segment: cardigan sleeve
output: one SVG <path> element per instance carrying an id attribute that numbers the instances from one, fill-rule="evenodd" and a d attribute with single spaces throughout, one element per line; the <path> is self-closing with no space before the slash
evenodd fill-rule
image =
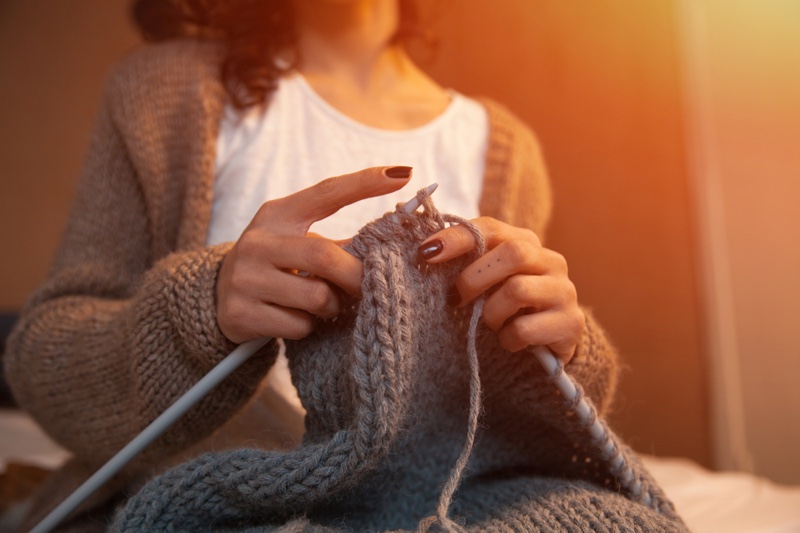
<path id="1" fill-rule="evenodd" d="M 481 209 L 483 214 L 495 217 L 508 223 L 533 230 L 543 240 L 552 209 L 552 191 L 540 144 L 533 132 L 508 110 L 491 100 L 481 100 L 489 115 L 490 137 L 486 161 L 486 171 Z M 618 355 L 607 335 L 588 308 L 582 307 L 586 318 L 586 325 L 573 358 L 566 366 L 566 370 L 584 390 L 602 415 L 609 409 L 614 395 L 619 371 Z M 543 405 L 550 405 L 541 395 L 552 388 L 531 354 L 523 352 L 512 355 L 504 361 L 497 360 L 490 363 L 491 369 L 485 379 L 486 393 L 490 403 L 501 398 L 519 408 L 519 421 L 531 416 L 541 421 L 552 416 Z M 509 413 L 505 408 L 499 407 L 496 412 Z"/>
<path id="2" fill-rule="evenodd" d="M 108 88 L 63 239 L 45 283 L 31 296 L 9 341 L 4 361 L 12 392 L 21 406 L 32 414 L 51 437 L 88 463 L 101 464 L 125 444 L 234 348 L 217 327 L 214 296 L 217 271 L 230 245 L 185 247 L 171 253 L 154 253 L 154 220 L 129 145 L 114 111 L 114 101 L 121 97 Z M 148 449 L 146 456 L 167 454 L 183 448 L 205 436 L 231 416 L 251 396 L 277 354 L 275 342 L 270 342 Z"/>

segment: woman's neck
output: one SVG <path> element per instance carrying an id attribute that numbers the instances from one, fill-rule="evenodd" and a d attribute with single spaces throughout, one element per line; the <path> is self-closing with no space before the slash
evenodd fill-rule
<path id="1" fill-rule="evenodd" d="M 397 0 L 295 0 L 298 28 L 299 71 L 318 94 L 332 105 L 352 118 L 368 125 L 391 129 L 406 129 L 421 125 L 433 119 L 445 109 L 449 102 L 449 95 L 414 64 L 402 47 L 391 42 L 399 25 L 400 14 Z"/>

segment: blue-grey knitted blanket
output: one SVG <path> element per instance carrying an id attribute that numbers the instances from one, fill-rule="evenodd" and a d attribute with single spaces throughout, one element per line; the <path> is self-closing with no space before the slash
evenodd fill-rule
<path id="1" fill-rule="evenodd" d="M 423 213 L 388 215 L 364 227 L 348 249 L 364 263 L 363 297 L 347 315 L 321 324 L 312 336 L 287 345 L 293 379 L 307 411 L 305 436 L 300 447 L 288 452 L 244 449 L 206 454 L 177 467 L 150 482 L 115 516 L 114 531 L 411 531 L 415 530 L 484 531 L 686 531 L 673 507 L 630 449 L 610 432 L 605 448 L 595 442 L 548 377 L 528 354 L 509 354 L 498 345 L 493 334 L 475 321 L 471 310 L 446 306 L 446 292 L 464 264 L 426 265 L 417 260 L 417 245 L 447 223 L 425 197 Z"/>

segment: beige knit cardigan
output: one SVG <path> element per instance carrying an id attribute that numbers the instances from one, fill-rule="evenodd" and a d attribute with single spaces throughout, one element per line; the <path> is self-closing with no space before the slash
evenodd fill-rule
<path id="1" fill-rule="evenodd" d="M 47 433 L 76 457 L 44 487 L 31 519 L 38 518 L 132 438 L 235 347 L 217 329 L 214 290 L 219 264 L 232 244 L 205 246 L 213 190 L 216 142 L 226 94 L 218 79 L 220 49 L 215 44 L 184 40 L 143 47 L 125 58 L 111 73 L 65 235 L 45 283 L 31 296 L 9 341 L 4 363 L 12 389 L 20 405 L 35 417 Z M 538 144 L 531 132 L 505 109 L 489 100 L 481 100 L 489 115 L 490 132 L 480 210 L 484 214 L 543 234 L 551 209 L 550 190 Z M 274 341 L 184 417 L 84 509 L 107 503 L 137 476 L 139 483 L 163 468 L 169 457 L 206 437 L 233 415 L 252 396 L 277 355 Z M 588 325 L 574 358 L 567 368 L 602 412 L 607 408 L 616 382 L 617 358 L 601 330 L 588 313 Z"/>

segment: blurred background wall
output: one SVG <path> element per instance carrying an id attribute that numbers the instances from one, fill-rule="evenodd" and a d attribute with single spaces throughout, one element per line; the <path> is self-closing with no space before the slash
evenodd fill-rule
<path id="1" fill-rule="evenodd" d="M 548 245 L 566 255 L 581 301 L 592 308 L 617 345 L 626 364 L 612 424 L 635 448 L 649 453 L 687 456 L 707 465 L 711 463 L 706 361 L 704 357 L 703 321 L 696 269 L 696 249 L 686 167 L 686 150 L 676 14 L 672 1 L 644 2 L 624 0 L 589 2 L 507 0 L 489 5 L 478 1 L 439 2 L 441 13 L 434 14 L 442 45 L 430 70 L 445 83 L 469 93 L 487 94 L 506 104 L 537 131 L 555 188 L 555 214 L 547 238 Z"/>
<path id="2" fill-rule="evenodd" d="M 796 452 L 800 447 L 800 330 L 797 326 L 800 312 L 800 120 L 800 2 L 789 0 L 681 0 L 679 10 L 683 43 L 684 82 L 689 154 L 689 174 L 693 187 L 701 246 L 700 267 L 707 310 L 708 355 L 711 371 L 712 433 L 716 463 L 722 467 L 750 469 L 780 481 L 800 483 L 800 464 Z"/>
<path id="3" fill-rule="evenodd" d="M 423 13 L 441 42 L 436 53 L 417 52 L 426 69 L 443 83 L 465 93 L 487 95 L 505 104 L 536 130 L 544 149 L 555 190 L 556 210 L 546 243 L 566 256 L 582 301 L 591 307 L 620 349 L 626 366 L 611 424 L 640 452 L 687 457 L 707 466 L 754 470 L 779 481 L 800 483 L 798 422 L 800 411 L 797 320 L 800 316 L 798 231 L 800 111 L 800 43 L 794 28 L 800 3 L 790 0 L 596 0 L 588 3 L 547 0 L 425 0 Z M 0 311 L 14 313 L 44 275 L 64 224 L 108 66 L 138 43 L 123 0 L 6 0 L 0 4 L 0 218 Z"/>

